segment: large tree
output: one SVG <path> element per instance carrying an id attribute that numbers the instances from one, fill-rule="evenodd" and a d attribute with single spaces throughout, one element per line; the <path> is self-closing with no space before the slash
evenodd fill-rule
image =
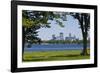
<path id="1" fill-rule="evenodd" d="M 61 15 L 62 14 L 60 14 L 56 12 L 42 11 L 37 11 L 27 10 L 23 10 L 22 13 L 22 23 L 23 27 L 22 25 L 23 31 L 23 47 L 25 46 L 25 42 L 28 43 L 32 44 L 30 43 L 40 42 L 41 39 L 39 38 L 37 33 L 39 32 L 37 30 L 41 28 L 50 28 L 50 25 L 49 25 L 51 21 L 55 21 L 56 23 L 62 27 L 64 27 L 62 23 L 59 19 Z M 24 49 L 24 47 L 22 53 L 23 52 L 24 54 Z"/>
<path id="2" fill-rule="evenodd" d="M 31 42 L 35 39 L 39 39 L 37 37 L 37 31 L 38 33 L 37 29 L 39 29 L 43 27 L 47 28 L 51 28 L 50 27 L 49 23 L 50 24 L 49 20 L 54 21 L 56 21 L 59 25 L 63 27 L 62 23 L 58 20 L 56 19 L 60 18 L 60 14 L 59 14 L 55 12 L 40 11 L 35 11 L 23 10 L 22 15 L 23 19 L 22 17 L 23 22 L 22 20 L 23 27 L 25 38 L 25 42 Z"/>
<path id="3" fill-rule="evenodd" d="M 79 23 L 82 33 L 83 39 L 83 49 L 81 53 L 81 55 L 87 55 L 88 54 L 87 51 L 87 41 L 88 33 L 90 26 L 90 14 L 88 13 L 70 13 L 70 15 L 71 15 L 80 22 Z"/>

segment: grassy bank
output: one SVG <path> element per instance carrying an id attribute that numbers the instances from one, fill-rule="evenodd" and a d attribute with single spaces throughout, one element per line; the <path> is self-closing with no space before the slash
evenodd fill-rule
<path id="1" fill-rule="evenodd" d="M 90 55 L 82 56 L 81 54 L 80 56 L 81 50 L 63 50 L 61 51 L 45 51 L 31 52 L 24 52 L 24 57 L 23 55 L 24 59 L 25 62 L 36 61 L 48 61 L 61 60 L 76 60 L 85 59 L 89 59 L 90 57 Z M 88 48 L 87 52 L 88 50 L 88 54 L 90 54 L 90 50 Z"/>

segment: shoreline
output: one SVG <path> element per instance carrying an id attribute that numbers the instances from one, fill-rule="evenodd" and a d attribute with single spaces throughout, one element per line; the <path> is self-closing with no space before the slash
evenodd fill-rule
<path id="1" fill-rule="evenodd" d="M 67 51 L 70 50 L 68 51 L 73 50 L 83 50 L 81 49 L 64 49 L 60 50 L 62 49 L 55 50 L 51 49 L 53 50 L 29 50 L 31 51 L 26 50 L 23 52 L 42 52 L 55 51 Z M 89 48 L 86 50 L 90 50 L 90 48 Z"/>

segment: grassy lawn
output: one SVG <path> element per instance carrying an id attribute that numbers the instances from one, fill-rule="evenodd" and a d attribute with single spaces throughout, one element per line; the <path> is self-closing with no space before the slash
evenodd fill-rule
<path id="1" fill-rule="evenodd" d="M 90 55 L 82 56 L 81 54 L 80 56 L 81 50 L 63 50 L 61 51 L 45 51 L 31 52 L 24 52 L 24 57 L 23 55 L 24 59 L 24 62 L 39 61 L 48 61 L 61 60 L 76 60 L 85 59 L 89 59 L 90 57 Z M 87 52 L 88 50 L 88 54 L 90 54 L 90 50 L 88 48 Z"/>

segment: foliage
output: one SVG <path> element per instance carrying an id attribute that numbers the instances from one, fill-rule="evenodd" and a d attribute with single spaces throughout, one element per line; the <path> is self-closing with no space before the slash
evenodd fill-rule
<path id="1" fill-rule="evenodd" d="M 83 50 L 81 54 L 83 55 L 87 55 L 87 49 L 86 51 L 87 45 L 88 40 L 87 42 L 88 33 L 90 26 L 90 14 L 88 13 L 70 13 L 70 15 L 71 15 L 80 22 L 79 23 L 82 33 L 83 37 Z"/>
<path id="2" fill-rule="evenodd" d="M 74 41 L 66 40 L 51 40 L 43 41 L 42 39 L 42 43 L 55 44 L 72 44 L 74 43 L 78 44 L 82 44 L 83 42 L 83 40 L 72 40 Z M 88 43 L 90 43 L 89 39 L 87 42 Z"/>
<path id="3" fill-rule="evenodd" d="M 26 35 L 23 37 L 25 37 L 25 41 L 28 42 L 28 41 L 33 42 L 31 41 L 41 39 L 37 37 L 38 35 L 37 36 L 38 31 L 37 30 L 43 27 L 46 28 L 50 28 L 50 24 L 49 26 L 50 22 L 48 21 L 54 21 L 62 27 L 64 27 L 64 26 L 61 21 L 57 20 L 60 18 L 60 14 L 55 12 L 40 11 L 35 11 L 23 10 L 22 13 L 22 21 L 24 34 L 22 35 Z"/>

